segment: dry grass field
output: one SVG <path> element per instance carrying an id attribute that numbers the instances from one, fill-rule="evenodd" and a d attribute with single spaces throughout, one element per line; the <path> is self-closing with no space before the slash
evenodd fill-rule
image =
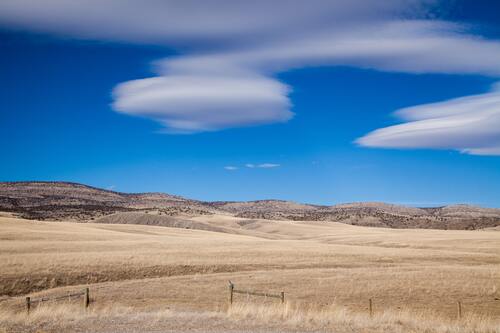
<path id="1" fill-rule="evenodd" d="M 213 226 L 218 232 L 152 226 L 31 221 L 0 216 L 0 331 L 47 332 L 76 331 L 80 332 L 251 331 L 308 331 L 369 332 L 500 332 L 500 232 L 496 230 L 486 231 L 451 231 L 369 228 L 333 223 L 276 221 L 239 219 L 228 216 L 207 216 L 194 218 L 195 222 Z M 83 311 L 80 301 L 49 303 L 34 308 L 28 318 L 23 308 L 25 295 L 36 297 L 62 294 L 90 286 L 92 303 L 88 311 Z M 228 279 L 239 288 L 271 292 L 285 291 L 286 305 L 282 306 L 275 300 L 235 295 L 233 308 L 227 308 Z M 457 300 L 463 304 L 463 319 L 457 320 Z M 368 298 L 373 299 L 374 317 L 368 315 Z"/>

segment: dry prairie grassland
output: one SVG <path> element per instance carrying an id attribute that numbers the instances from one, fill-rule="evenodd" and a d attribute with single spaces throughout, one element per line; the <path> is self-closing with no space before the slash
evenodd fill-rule
<path id="1" fill-rule="evenodd" d="M 194 219 L 226 231 L 225 233 L 150 226 L 30 221 L 3 217 L 0 221 L 0 330 L 92 331 L 120 332 L 124 331 L 201 330 L 212 331 L 327 330 L 333 327 L 338 331 L 385 332 L 389 331 L 442 332 L 500 332 L 500 231 L 455 231 L 391 229 L 358 227 L 334 223 L 246 220 L 220 216 Z M 92 302 L 90 311 L 82 313 L 80 302 L 45 304 L 26 317 L 22 310 L 25 295 L 34 297 L 63 294 L 83 287 L 90 286 Z M 231 280 L 240 288 L 272 292 L 285 291 L 287 303 L 285 307 L 268 300 L 236 295 L 233 307 L 227 311 L 227 280 Z M 464 318 L 456 321 L 457 301 L 462 301 Z M 371 319 L 367 313 L 369 297 L 373 299 L 375 314 Z"/>

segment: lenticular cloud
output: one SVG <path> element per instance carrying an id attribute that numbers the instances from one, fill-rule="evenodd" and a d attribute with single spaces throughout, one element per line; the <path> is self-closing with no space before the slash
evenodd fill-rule
<path id="1" fill-rule="evenodd" d="M 492 56 L 500 54 L 500 43 L 483 40 L 455 33 L 456 25 L 439 22 L 409 21 L 375 22 L 370 28 L 361 24 L 357 28 L 345 27 L 346 31 L 332 28 L 326 31 L 314 31 L 307 36 L 289 40 L 278 40 L 270 45 L 258 43 L 249 48 L 223 49 L 216 52 L 192 54 L 156 61 L 156 68 L 159 76 L 125 83 L 115 88 L 115 110 L 128 114 L 148 117 L 159 121 L 171 133 L 188 133 L 218 130 L 226 128 L 282 122 L 292 119 L 291 104 L 288 95 L 291 89 L 273 77 L 275 73 L 295 68 L 320 65 L 347 65 L 381 70 L 414 73 L 477 73 L 493 76 L 500 76 L 500 58 Z M 448 147 L 440 140 L 435 147 Z M 451 139 L 457 139 L 462 135 L 458 133 Z M 399 127 L 404 132 L 408 127 Z"/>
<path id="2" fill-rule="evenodd" d="M 115 88 L 113 93 L 115 100 L 113 106 L 117 111 L 133 115 L 149 117 L 162 123 L 170 132 L 183 133 L 190 133 L 204 131 L 212 131 L 230 127 L 288 121 L 294 114 L 289 111 L 290 103 L 286 96 L 289 90 L 287 86 L 273 79 L 258 76 L 246 77 L 234 77 L 204 76 L 192 75 L 175 75 L 150 78 L 126 82 L 119 85 Z"/>
<path id="3" fill-rule="evenodd" d="M 376 130 L 357 140 L 358 144 L 369 147 L 398 148 L 438 148 L 455 149 L 469 154 L 482 155 L 500 155 L 500 85 L 497 84 L 490 93 L 454 99 L 442 102 L 411 107 L 397 111 L 396 115 L 406 122 L 401 124 Z"/>
<path id="4" fill-rule="evenodd" d="M 0 26 L 77 38 L 164 46 L 178 51 L 179 56 L 156 60 L 155 74 L 149 77 L 118 84 L 113 91 L 113 109 L 121 113 L 153 119 L 163 126 L 168 133 L 192 133 L 237 127 L 286 122 L 293 117 L 289 95 L 291 88 L 277 79 L 277 73 L 309 66 L 349 66 L 379 70 L 412 73 L 476 74 L 500 77 L 500 42 L 471 34 L 465 27 L 453 22 L 425 19 L 435 1 L 423 0 L 313 0 L 309 1 L 295 0 L 236 0 L 186 1 L 100 0 L 73 1 L 59 0 L 1 0 L 0 5 Z M 451 148 L 474 154 L 498 154 L 498 137 L 500 133 L 497 108 L 487 102 L 499 95 L 497 90 L 488 94 L 432 105 L 412 108 L 400 113 L 406 123 L 375 131 L 357 141 L 364 146 L 410 148 L 414 147 Z"/>

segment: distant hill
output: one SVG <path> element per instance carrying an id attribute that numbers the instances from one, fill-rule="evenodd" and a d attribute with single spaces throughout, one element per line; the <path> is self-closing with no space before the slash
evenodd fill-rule
<path id="1" fill-rule="evenodd" d="M 143 219 L 135 213 L 188 218 L 203 215 L 226 215 L 250 219 L 340 222 L 354 225 L 397 228 L 469 229 L 495 228 L 500 226 L 500 209 L 485 208 L 468 205 L 457 205 L 428 208 L 419 208 L 375 202 L 342 204 L 330 206 L 305 204 L 279 200 L 264 200 L 244 202 L 204 202 L 162 193 L 123 193 L 101 189 L 77 183 L 61 182 L 0 182 L 0 211 L 9 212 L 25 218 L 43 220 L 99 221 L 109 223 L 135 223 L 141 224 L 145 221 L 158 225 L 181 225 L 189 228 L 190 223 L 185 220 L 170 220 L 166 218 Z M 111 215 L 126 212 L 134 213 L 128 214 Z"/>
<path id="2" fill-rule="evenodd" d="M 88 220 L 118 212 L 137 211 L 160 208 L 165 210 L 165 214 L 174 215 L 185 212 L 189 214 L 208 214 L 213 213 L 213 209 L 201 202 L 185 199 L 181 197 L 162 193 L 123 193 L 101 189 L 77 183 L 63 182 L 0 182 L 0 210 L 17 213 L 25 218 L 46 220 Z"/>

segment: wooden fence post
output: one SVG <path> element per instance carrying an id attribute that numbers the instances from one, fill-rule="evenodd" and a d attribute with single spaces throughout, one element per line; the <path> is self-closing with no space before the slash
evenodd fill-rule
<path id="1" fill-rule="evenodd" d="M 457 315 L 458 319 L 461 319 L 462 317 L 462 305 L 460 301 L 457 301 Z"/>
<path id="2" fill-rule="evenodd" d="M 89 290 L 89 288 L 85 288 L 84 293 L 84 308 L 87 309 L 89 305 L 90 301 Z"/>
<path id="3" fill-rule="evenodd" d="M 233 295 L 234 285 L 230 280 L 229 283 L 229 306 L 231 306 L 233 302 Z"/>
<path id="4" fill-rule="evenodd" d="M 282 290 L 280 295 L 281 297 L 281 303 L 284 304 L 285 300 L 285 295 L 283 291 Z"/>
<path id="5" fill-rule="evenodd" d="M 371 318 L 373 315 L 373 303 L 371 297 L 369 300 L 369 311 Z"/>
<path id="6" fill-rule="evenodd" d="M 26 310 L 28 315 L 29 315 L 31 306 L 31 299 L 30 297 L 26 297 Z"/>

